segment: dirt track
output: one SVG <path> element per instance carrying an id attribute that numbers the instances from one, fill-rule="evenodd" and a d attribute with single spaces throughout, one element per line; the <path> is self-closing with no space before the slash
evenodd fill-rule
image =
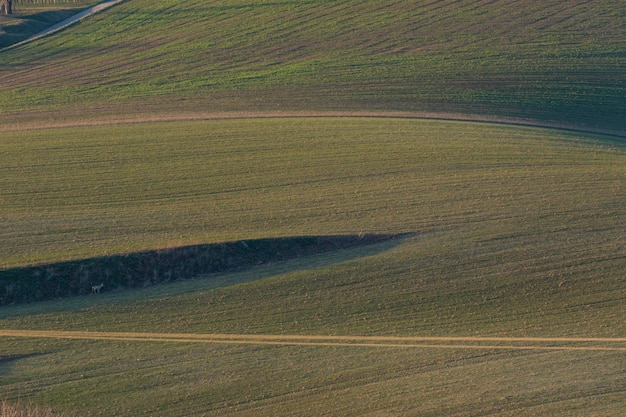
<path id="1" fill-rule="evenodd" d="M 261 345 L 323 346 L 340 347 L 403 348 L 491 349 L 510 350 L 616 351 L 626 352 L 626 338 L 544 338 L 524 337 L 520 338 L 508 337 L 401 337 L 369 336 L 333 336 L 311 335 L 265 335 L 163 333 L 63 331 L 19 330 L 0 330 L 0 337 L 72 339 L 90 340 L 133 341 L 156 342 L 197 343 Z"/>
<path id="2" fill-rule="evenodd" d="M 125 0 L 108 0 L 93 6 L 78 13 L 66 19 L 61 22 L 50 27 L 32 36 L 27 39 L 2 49 L 9 49 L 23 45 L 37 40 L 64 29 L 77 22 L 83 19 L 120 3 Z"/>

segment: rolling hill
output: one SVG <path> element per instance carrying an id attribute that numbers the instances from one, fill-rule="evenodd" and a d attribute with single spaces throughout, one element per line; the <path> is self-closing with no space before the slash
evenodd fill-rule
<path id="1" fill-rule="evenodd" d="M 191 1 L 133 0 L 36 44 L 2 53 L 0 100 L 1 121 L 47 115 L 53 118 L 83 118 L 88 114 L 166 113 L 191 111 L 356 110 L 441 112 L 518 118 L 624 132 L 626 84 L 624 73 L 625 62 L 626 12 L 622 1 L 527 2 L 512 4 L 506 0 L 463 3 L 452 1 L 426 2 L 395 1 L 382 4 L 376 1 Z"/>
<path id="2" fill-rule="evenodd" d="M 0 307 L 0 400 L 81 415 L 221 416 L 552 416 L 624 414 L 626 330 L 626 172 L 625 113 L 626 8 L 622 1 L 523 2 L 295 1 L 173 1 L 129 0 L 53 36 L 0 54 L 0 300 L 16 300 L 17 280 L 31 279 L 31 299 L 46 299 L 43 289 L 62 296 L 60 271 L 72 270 L 71 283 L 80 294 L 106 279 L 103 293 Z M 207 247 L 232 268 L 182 281 L 166 273 L 191 262 L 197 247 Z M 331 251 L 294 250 L 294 242 L 353 242 L 374 236 L 369 245 L 334 244 Z M 277 242 L 271 255 L 254 251 L 262 242 Z M 166 266 L 149 260 L 161 256 Z"/>

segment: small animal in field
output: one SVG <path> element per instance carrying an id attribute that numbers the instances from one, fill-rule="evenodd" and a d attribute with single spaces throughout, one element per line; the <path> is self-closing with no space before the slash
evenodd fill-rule
<path id="1" fill-rule="evenodd" d="M 95 294 L 99 294 L 101 290 L 104 286 L 104 285 L 102 282 L 101 284 L 92 286 L 92 293 Z"/>
<path id="2" fill-rule="evenodd" d="M 13 0 L 0 0 L 0 15 L 9 15 L 13 14 L 12 7 Z"/>

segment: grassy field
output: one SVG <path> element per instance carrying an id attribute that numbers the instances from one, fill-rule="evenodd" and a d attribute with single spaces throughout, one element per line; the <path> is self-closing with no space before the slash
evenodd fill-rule
<path id="1" fill-rule="evenodd" d="M 375 110 L 430 111 L 514 117 L 620 131 L 624 132 L 626 87 L 625 66 L 626 12 L 622 1 L 613 0 L 558 2 L 531 1 L 513 5 L 505 0 L 462 3 L 454 1 L 428 2 L 355 0 L 338 2 L 318 1 L 190 1 L 131 0 L 49 39 L 2 53 L 0 97 L 0 123 L 37 117 L 80 118 L 90 114 L 167 113 L 183 111 L 264 110 Z"/>
<path id="2" fill-rule="evenodd" d="M 0 147 L 3 157 L 0 165 L 2 218 L 1 267 L 7 267 L 172 246 L 261 238 L 309 235 L 451 231 L 467 228 L 487 234 L 484 239 L 499 236 L 550 236 L 566 226 L 580 233 L 618 229 L 623 223 L 624 147 L 603 137 L 585 139 L 574 134 L 526 128 L 414 120 L 351 118 L 278 118 L 97 126 L 4 132 Z"/>
<path id="3" fill-rule="evenodd" d="M 371 233 L 416 233 L 401 240 L 186 282 L 60 301 L 1 308 L 2 329 L 28 329 L 196 333 L 419 336 L 624 337 L 624 297 L 626 148 L 613 138 L 531 128 L 455 122 L 360 118 L 279 118 L 275 119 L 223 120 L 63 128 L 10 132 L 3 136 L 2 243 L 4 267 L 203 242 L 233 241 L 255 237 Z M 65 341 L 4 338 L 0 353 L 2 372 L 0 393 L 9 400 L 25 399 L 69 412 L 81 410 L 92 415 L 312 415 L 429 415 L 548 415 L 581 414 L 621 415 L 624 390 L 623 351 L 606 351 L 316 346 L 271 346 L 139 341 Z M 92 403 L 91 395 L 106 395 L 107 401 Z"/>
<path id="4" fill-rule="evenodd" d="M 9 343 L 20 343 L 23 351 L 37 352 L 19 367 L 22 377 L 31 381 L 46 381 L 46 391 L 38 393 L 42 401 L 71 404 L 93 415 L 227 415 L 242 416 L 305 415 L 330 416 L 393 415 L 401 416 L 478 415 L 524 416 L 539 415 L 586 415 L 621 416 L 622 410 L 624 376 L 614 365 L 622 360 L 623 353 L 527 352 L 469 351 L 465 350 L 362 348 L 248 346 L 240 347 L 214 345 L 111 342 L 77 342 L 55 341 L 31 343 L 22 341 Z M 14 383 L 9 385 L 16 396 L 20 389 L 24 396 L 38 390 L 36 386 Z M 44 350 L 55 353 L 40 354 Z"/>
<path id="5" fill-rule="evenodd" d="M 196 245 L 308 236 L 398 235 L 396 239 L 158 285 L 129 289 L 105 287 L 103 293 L 0 308 L 0 403 L 3 410 L 43 410 L 54 415 L 135 416 L 623 416 L 626 387 L 626 234 L 626 75 L 626 9 L 622 1 L 510 2 L 499 0 L 468 2 L 285 1 L 129 0 L 52 36 L 0 53 L 0 279 L 15 269 L 34 265 L 52 272 L 56 263 L 79 260 L 87 265 L 103 258 Z M 564 130 L 515 125 L 415 119 L 425 113 L 432 117 L 511 120 L 568 127 Z M 23 35 L 29 26 L 14 28 Z"/>

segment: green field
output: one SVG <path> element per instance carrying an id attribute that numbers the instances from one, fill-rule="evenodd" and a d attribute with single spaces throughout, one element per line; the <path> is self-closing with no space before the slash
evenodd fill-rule
<path id="1" fill-rule="evenodd" d="M 92 112 L 114 114 L 195 111 L 251 110 L 384 110 L 450 112 L 529 119 L 625 132 L 626 7 L 623 0 L 574 1 L 569 3 L 532 1 L 519 5 L 503 0 L 465 3 L 449 0 L 433 2 L 354 0 L 338 2 L 324 1 L 189 1 L 130 0 L 46 40 L 2 53 L 0 97 L 0 121 L 23 120 L 31 117 L 84 118 Z"/>
<path id="2" fill-rule="evenodd" d="M 563 3 L 486 1 L 466 2 L 282 1 L 173 1 L 129 0 L 53 36 L 0 53 L 0 301 L 11 289 L 7 276 L 36 265 L 42 272 L 69 261 L 90 265 L 106 259 L 207 244 L 245 244 L 268 238 L 398 236 L 369 245 L 264 262 L 237 270 L 133 289 L 105 286 L 103 293 L 0 307 L 0 403 L 49 408 L 58 415 L 125 416 L 623 416 L 626 387 L 626 258 L 625 25 L 623 1 L 580 1 Z M 458 118 L 516 122 L 512 124 L 443 120 Z M 94 283 L 86 272 L 79 282 L 87 293 Z M 567 127 L 548 129 L 519 123 Z"/>
<path id="3" fill-rule="evenodd" d="M 2 142 L 3 257 L 6 267 L 189 244 L 281 236 L 375 233 L 416 233 L 400 242 L 341 252 L 194 281 L 65 301 L 2 308 L 2 328 L 183 333 L 565 337 L 623 337 L 625 327 L 623 308 L 626 148 L 608 137 L 475 123 L 366 118 L 281 118 L 160 123 L 50 129 L 7 133 Z M 244 415 L 306 414 L 311 409 L 330 415 L 363 415 L 368 409 L 418 415 L 471 414 L 529 415 L 555 412 L 554 400 L 574 414 L 605 410 L 607 415 L 620 415 L 624 374 L 605 370 L 620 363 L 623 352 L 538 351 L 337 347 L 270 347 L 111 341 L 27 342 L 3 342 L 4 395 L 101 415 L 206 413 Z M 108 402 L 89 406 L 89 397 L 95 392 L 107 393 Z M 41 381 L 41 388 L 28 388 L 33 381 Z M 12 362 L 12 355 L 32 355 Z M 112 357 L 117 366 L 105 366 Z M 557 381 L 568 380 L 566 390 Z"/>

